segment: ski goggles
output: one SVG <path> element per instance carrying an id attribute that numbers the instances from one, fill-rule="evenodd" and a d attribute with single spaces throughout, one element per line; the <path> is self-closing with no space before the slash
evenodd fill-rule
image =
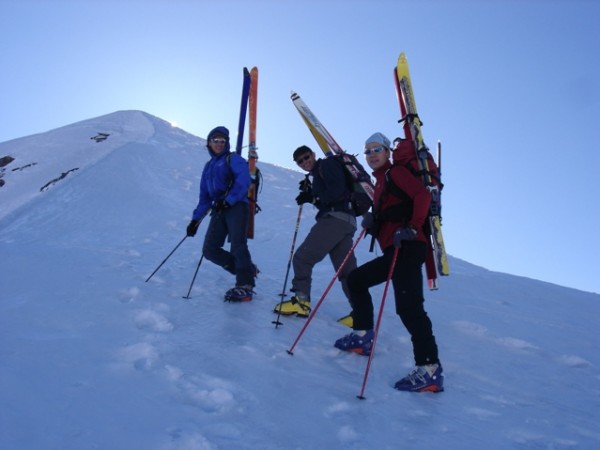
<path id="1" fill-rule="evenodd" d="M 212 143 L 219 144 L 225 144 L 227 143 L 227 139 L 223 138 L 212 138 L 211 141 Z"/>
<path id="2" fill-rule="evenodd" d="M 385 149 L 385 147 L 381 146 L 376 147 L 371 149 L 365 149 L 364 154 L 368 156 L 369 155 L 372 153 L 378 153 L 376 154 L 383 152 Z"/>

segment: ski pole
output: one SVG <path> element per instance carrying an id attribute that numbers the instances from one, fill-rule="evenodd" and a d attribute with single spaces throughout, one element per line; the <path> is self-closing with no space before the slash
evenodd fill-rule
<path id="1" fill-rule="evenodd" d="M 399 250 L 399 247 L 396 247 L 393 254 L 391 263 L 384 290 L 376 324 L 371 351 L 368 360 L 363 380 L 362 387 L 360 393 L 357 397 L 362 400 L 365 399 L 364 393 L 369 372 L 373 356 L 375 352 L 375 348 L 385 303 L 389 286 L 394 270 L 396 263 Z"/>
<path id="2" fill-rule="evenodd" d="M 299 207 L 293 238 L 288 261 L 287 268 L 282 291 L 280 295 L 281 297 L 281 301 L 279 305 L 278 315 L 276 320 L 271 323 L 274 323 L 276 328 L 283 323 L 279 321 L 281 314 L 281 306 L 283 303 L 283 299 L 286 295 L 285 292 L 292 261 L 294 251 L 300 223 L 302 212 L 303 207 L 302 203 Z"/>
<path id="3" fill-rule="evenodd" d="M 176 246 L 152 273 L 144 282 L 148 282 L 152 277 L 162 266 L 169 258 L 179 247 L 184 241 L 188 236 L 186 235 Z"/>
<path id="4" fill-rule="evenodd" d="M 182 298 L 186 299 L 191 299 L 190 294 L 194 283 L 201 264 L 204 257 L 203 253 L 197 265 L 197 266 L 192 280 L 188 291 L 187 295 Z"/>
<path id="5" fill-rule="evenodd" d="M 340 266 L 313 310 L 311 312 L 300 332 L 290 349 L 286 351 L 288 354 L 293 355 L 293 350 L 295 347 L 319 308 L 322 303 L 332 287 L 336 279 L 339 275 L 343 269 L 349 258 L 354 252 L 357 245 L 366 232 L 364 227 L 350 250 L 347 254 Z"/>

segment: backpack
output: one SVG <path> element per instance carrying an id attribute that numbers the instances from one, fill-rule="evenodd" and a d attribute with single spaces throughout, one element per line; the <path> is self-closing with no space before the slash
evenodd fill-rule
<path id="1" fill-rule="evenodd" d="M 348 191 L 346 199 L 351 206 L 351 211 L 356 217 L 364 215 L 370 209 L 373 204 L 371 197 L 365 192 L 360 183 L 365 182 L 372 184 L 371 177 L 369 173 L 364 169 L 355 156 L 347 153 L 340 153 L 329 157 L 336 160 L 342 166 Z"/>
<path id="2" fill-rule="evenodd" d="M 408 195 L 395 184 L 391 177 L 390 172 L 394 166 L 403 166 L 423 183 L 430 192 L 432 197 L 428 216 L 440 216 L 441 212 L 440 193 L 443 187 L 441 180 L 439 168 L 429 150 L 425 145 L 420 149 L 418 158 L 414 142 L 409 139 L 395 138 L 392 153 L 392 167 L 385 172 L 385 190 L 395 196 L 407 200 L 402 203 L 388 208 L 382 211 L 375 207 L 375 224 L 371 232 L 373 237 L 370 247 L 371 252 L 374 247 L 374 240 L 377 236 L 380 222 L 384 220 L 402 221 L 410 219 L 413 209 L 413 205 Z M 431 234 L 429 219 L 423 224 L 423 231 L 427 237 Z M 427 170 L 420 168 L 419 159 L 424 160 Z"/>
<path id="3" fill-rule="evenodd" d="M 256 176 L 251 179 L 251 183 L 256 185 L 255 190 L 255 198 L 253 199 L 248 196 L 249 201 L 255 203 L 255 214 L 262 210 L 258 204 L 258 197 L 259 189 L 261 188 L 262 174 L 258 168 L 256 168 Z M 231 169 L 231 159 L 232 153 L 229 153 L 226 157 L 226 162 L 229 169 L 230 179 L 229 177 L 227 192 L 230 190 L 233 185 L 234 181 L 233 172 Z"/>
<path id="4" fill-rule="evenodd" d="M 428 148 L 424 146 L 420 149 L 417 156 L 414 141 L 407 139 L 397 138 L 393 141 L 395 145 L 392 153 L 393 165 L 401 165 L 408 169 L 415 177 L 419 178 L 430 192 L 432 197 L 429 214 L 431 216 L 441 216 L 441 202 L 440 195 L 444 185 L 441 181 L 440 170 Z M 406 195 L 397 187 L 391 178 L 388 171 L 386 174 L 386 188 L 395 195 L 401 197 Z M 424 162 L 424 168 L 420 169 L 420 160 Z"/>

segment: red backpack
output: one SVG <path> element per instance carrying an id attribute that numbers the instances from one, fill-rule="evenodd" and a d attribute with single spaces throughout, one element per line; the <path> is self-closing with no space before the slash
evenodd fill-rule
<path id="1" fill-rule="evenodd" d="M 419 177 L 424 180 L 427 171 L 430 179 L 430 182 L 423 181 L 426 186 L 437 186 L 441 191 L 444 185 L 441 181 L 439 168 L 428 148 L 425 146 L 420 150 L 418 158 L 415 148 L 414 142 L 408 139 L 396 138 L 394 141 L 395 146 L 392 153 L 393 159 L 393 164 L 403 165 L 409 169 L 415 176 Z M 419 158 L 425 161 L 426 165 L 426 170 L 419 167 Z"/>
<path id="2" fill-rule="evenodd" d="M 418 157 L 414 142 L 409 139 L 396 138 L 394 141 L 394 147 L 392 153 L 393 165 L 401 165 L 405 167 L 415 176 L 420 179 L 423 183 L 432 193 L 432 200 L 430 208 L 430 215 L 435 215 L 439 216 L 441 212 L 440 194 L 443 187 L 440 176 L 440 170 L 428 148 L 424 146 L 419 150 Z M 386 188 L 395 195 L 400 196 L 404 195 L 394 183 L 388 173 L 386 173 Z M 423 169 L 421 169 L 419 160 L 423 161 L 425 165 Z M 430 187 L 437 187 L 437 189 L 430 189 Z"/>

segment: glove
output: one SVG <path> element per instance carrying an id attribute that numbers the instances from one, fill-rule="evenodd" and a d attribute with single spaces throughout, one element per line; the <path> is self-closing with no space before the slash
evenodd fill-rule
<path id="1" fill-rule="evenodd" d="M 217 200 L 214 204 L 212 208 L 216 213 L 219 213 L 225 210 L 230 207 L 229 203 L 226 201 L 222 199 L 221 200 Z"/>
<path id="2" fill-rule="evenodd" d="M 307 175 L 304 179 L 299 182 L 299 187 L 300 191 L 305 192 L 313 191 L 312 190 L 312 185 Z"/>
<path id="3" fill-rule="evenodd" d="M 395 247 L 400 248 L 402 244 L 402 241 L 407 241 L 414 240 L 417 234 L 417 230 L 412 227 L 401 227 L 403 228 L 398 228 L 394 234 L 393 243 Z"/>
<path id="4" fill-rule="evenodd" d="M 191 220 L 191 221 L 188 225 L 186 231 L 188 237 L 194 237 L 197 232 L 200 222 L 197 220 Z"/>
<path id="5" fill-rule="evenodd" d="M 363 218 L 361 224 L 362 228 L 364 228 L 368 230 L 372 229 L 375 223 L 374 217 L 372 213 L 368 212 L 367 213 L 363 215 Z"/>
<path id="6" fill-rule="evenodd" d="M 314 201 L 314 196 L 312 192 L 312 190 L 305 192 L 301 192 L 295 199 L 298 205 L 301 205 L 305 203 L 313 203 Z"/>

